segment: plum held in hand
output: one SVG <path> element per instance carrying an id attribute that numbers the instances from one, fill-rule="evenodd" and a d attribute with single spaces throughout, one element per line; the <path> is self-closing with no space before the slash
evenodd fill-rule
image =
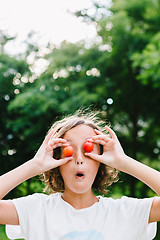
<path id="1" fill-rule="evenodd" d="M 71 157 L 73 154 L 73 147 L 69 145 L 69 146 L 64 147 L 63 152 L 64 156 L 67 157 Z"/>
<path id="2" fill-rule="evenodd" d="M 88 152 L 92 152 L 94 147 L 93 143 L 88 141 L 84 144 L 84 151 L 90 153 Z"/>

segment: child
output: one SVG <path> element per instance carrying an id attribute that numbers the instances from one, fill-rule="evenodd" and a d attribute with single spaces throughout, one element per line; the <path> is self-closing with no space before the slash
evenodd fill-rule
<path id="1" fill-rule="evenodd" d="M 93 189 L 102 193 L 106 193 L 106 186 L 117 180 L 117 170 L 127 173 L 141 180 L 151 188 L 159 195 L 160 193 L 160 173 L 157 171 L 131 158 L 125 154 L 113 130 L 109 127 L 102 128 L 102 122 L 93 114 L 75 114 L 74 116 L 66 118 L 54 124 L 51 128 L 49 132 L 34 158 L 8 173 L 0 177 L 0 195 L 1 199 L 12 189 L 24 181 L 36 175 L 43 174 L 46 185 L 46 189 L 50 189 L 52 193 L 50 195 L 39 193 L 13 200 L 1 200 L 0 203 L 0 223 L 7 225 L 6 229 L 9 239 L 22 238 L 29 240 L 109 240 L 150 240 L 155 237 L 156 229 L 156 222 L 160 220 L 160 198 L 137 199 L 126 197 L 119 199 L 115 199 L 94 195 Z M 69 145 L 72 156 L 66 157 L 64 150 Z M 104 133 L 106 128 L 109 134 Z M 89 144 L 94 148 L 89 149 Z M 87 141 L 88 146 L 84 147 Z"/>

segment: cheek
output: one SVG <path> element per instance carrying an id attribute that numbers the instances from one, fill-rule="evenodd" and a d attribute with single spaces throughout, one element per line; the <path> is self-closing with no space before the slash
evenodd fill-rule
<path id="1" fill-rule="evenodd" d="M 60 172 L 61 175 L 64 182 L 66 181 L 67 175 L 66 171 L 63 170 L 63 168 L 59 168 Z"/>
<path id="2" fill-rule="evenodd" d="M 72 162 L 69 162 L 65 164 L 60 166 L 59 169 L 60 172 L 63 178 L 67 178 L 66 177 L 68 178 L 69 177 L 71 172 L 72 172 L 71 163 Z"/>
<path id="3" fill-rule="evenodd" d="M 100 161 L 99 163 L 98 161 L 89 159 L 88 162 L 88 168 L 89 168 L 91 173 L 94 175 L 97 173 L 100 165 Z"/>
<path id="4" fill-rule="evenodd" d="M 68 172 L 64 165 L 63 165 L 59 167 L 59 170 L 63 178 L 63 175 L 67 172 Z"/>

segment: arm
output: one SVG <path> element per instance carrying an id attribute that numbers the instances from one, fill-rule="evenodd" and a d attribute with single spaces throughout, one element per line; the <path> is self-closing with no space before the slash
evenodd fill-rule
<path id="1" fill-rule="evenodd" d="M 1 199 L 9 192 L 18 185 L 24 181 L 32 177 L 37 175 L 36 172 L 36 166 L 35 166 L 33 161 L 31 160 L 29 161 L 15 169 L 5 174 L 0 177 L 0 197 Z M 9 201 L 4 200 L 0 200 L 0 224 L 4 224 L 19 225 L 19 221 L 18 216 L 16 209 L 13 204 Z"/>
<path id="2" fill-rule="evenodd" d="M 46 137 L 44 141 L 34 157 L 34 158 L 13 170 L 5 174 L 0 177 L 0 199 L 1 199 L 9 192 L 17 186 L 24 181 L 42 173 L 51 169 L 59 166 L 66 163 L 67 162 L 73 158 L 71 157 L 57 160 L 53 158 L 53 151 L 56 147 L 61 146 L 65 146 L 67 145 L 66 140 L 58 138 L 53 138 L 51 141 L 50 139 L 53 133 L 53 131 L 51 131 Z M 0 224 L 13 224 L 18 225 L 19 223 L 18 216 L 15 208 L 13 204 L 9 201 L 4 200 L 0 200 Z"/>
<path id="3" fill-rule="evenodd" d="M 91 153 L 86 153 L 86 155 L 90 156 L 90 157 L 107 165 L 113 168 L 115 168 L 121 171 L 131 175 L 140 180 L 150 187 L 153 190 L 160 196 L 160 172 L 157 171 L 148 166 L 137 161 L 130 157 L 125 154 L 116 135 L 112 129 L 106 126 L 106 128 L 110 134 L 112 136 L 110 137 L 106 136 L 108 135 L 103 134 L 99 131 L 95 130 L 97 136 L 92 137 L 92 141 L 96 143 L 104 145 L 103 146 L 103 153 L 102 155 L 98 155 Z M 153 202 L 150 214 L 149 222 L 158 221 L 160 221 L 160 198 L 155 198 Z"/>
<path id="4" fill-rule="evenodd" d="M 127 156 L 125 156 L 123 160 L 122 166 L 121 167 L 121 171 L 122 171 L 131 175 L 135 177 L 143 182 L 147 185 L 153 190 L 160 196 L 160 185 L 159 187 L 160 179 L 160 172 L 139 162 Z"/>

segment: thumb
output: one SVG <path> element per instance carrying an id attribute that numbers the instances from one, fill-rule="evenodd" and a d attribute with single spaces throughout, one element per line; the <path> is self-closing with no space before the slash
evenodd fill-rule
<path id="1" fill-rule="evenodd" d="M 100 163 L 101 160 L 101 156 L 97 154 L 90 152 L 92 153 L 87 153 L 86 151 L 85 155 L 93 159 L 94 160 L 99 161 Z"/>
<path id="2" fill-rule="evenodd" d="M 60 166 L 64 164 L 65 164 L 73 159 L 73 157 L 69 157 L 67 158 L 59 159 L 58 162 L 59 167 Z"/>

